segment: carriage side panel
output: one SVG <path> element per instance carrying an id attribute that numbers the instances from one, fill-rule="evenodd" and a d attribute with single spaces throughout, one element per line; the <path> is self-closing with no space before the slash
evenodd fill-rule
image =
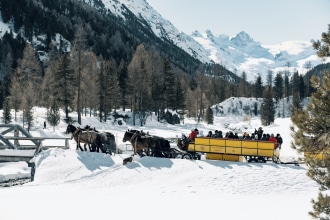
<path id="1" fill-rule="evenodd" d="M 232 139 L 221 138 L 217 138 L 197 137 L 195 139 L 195 143 L 190 143 L 189 146 L 188 151 L 191 151 L 207 153 L 207 158 L 222 158 L 223 161 L 228 159 L 224 159 L 224 155 L 230 155 L 228 160 L 237 161 L 242 160 L 236 156 L 252 156 L 271 157 L 275 156 L 279 157 L 279 149 L 274 149 L 274 143 L 269 141 L 250 140 Z"/>
<path id="2" fill-rule="evenodd" d="M 215 160 L 233 161 L 238 162 L 242 162 L 244 161 L 244 157 L 239 155 L 222 154 L 212 153 L 207 153 L 206 155 L 206 159 Z"/>

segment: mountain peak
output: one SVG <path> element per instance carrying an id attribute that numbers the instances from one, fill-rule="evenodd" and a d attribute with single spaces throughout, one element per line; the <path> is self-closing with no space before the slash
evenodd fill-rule
<path id="1" fill-rule="evenodd" d="M 191 35 L 193 37 L 202 37 L 202 35 L 199 31 L 195 30 Z"/>
<path id="2" fill-rule="evenodd" d="M 210 32 L 212 31 L 208 29 L 205 31 L 205 35 L 206 34 L 208 38 L 213 38 L 214 36 L 212 32 Z"/>
<path id="3" fill-rule="evenodd" d="M 246 32 L 242 31 L 241 32 L 236 35 L 236 36 L 231 38 L 230 41 L 234 44 L 240 47 L 244 47 L 253 42 L 254 42 L 254 41 Z"/>

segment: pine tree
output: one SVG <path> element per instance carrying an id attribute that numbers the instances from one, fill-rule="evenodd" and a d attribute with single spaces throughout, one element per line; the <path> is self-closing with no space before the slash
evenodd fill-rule
<path id="1" fill-rule="evenodd" d="M 293 132 L 294 141 L 291 146 L 301 152 L 308 152 L 312 153 L 329 152 L 330 148 L 330 119 L 329 115 L 330 109 L 330 71 L 328 70 L 323 73 L 323 78 L 321 79 L 315 75 L 311 77 L 311 85 L 316 91 L 312 94 L 310 103 L 306 109 L 298 109 L 292 114 L 291 118 L 294 125 L 290 128 Z M 312 200 L 313 210 L 308 213 L 313 217 L 319 219 L 330 219 L 330 196 L 324 192 L 330 190 L 330 158 L 329 154 L 324 154 L 324 158 L 318 159 L 305 155 L 305 162 L 308 167 L 308 176 L 319 184 L 319 190 L 320 190 L 318 198 Z M 322 58 L 330 57 L 330 24 L 329 26 L 328 33 L 322 33 L 322 41 L 317 41 L 312 44 L 317 51 L 318 56 Z"/>
<path id="2" fill-rule="evenodd" d="M 7 98 L 6 98 L 3 104 L 3 121 L 5 124 L 9 124 L 11 121 L 11 111 L 9 103 L 9 99 Z"/>
<path id="3" fill-rule="evenodd" d="M 169 108 L 174 109 L 175 107 L 176 102 L 175 100 L 176 96 L 175 89 L 175 77 L 171 66 L 169 61 L 165 59 L 163 62 L 163 72 L 165 89 L 166 101 L 166 107 Z"/>
<path id="4" fill-rule="evenodd" d="M 210 106 L 207 108 L 207 109 L 205 117 L 205 122 L 206 120 L 207 124 L 213 124 L 214 122 L 214 118 L 213 111 Z"/>
<path id="5" fill-rule="evenodd" d="M 60 112 L 58 107 L 55 101 L 53 101 L 53 104 L 51 106 L 47 111 L 47 120 L 50 125 L 53 126 L 53 130 L 55 133 L 55 126 L 57 126 L 59 124 L 60 120 Z"/>
<path id="6" fill-rule="evenodd" d="M 128 92 L 128 83 L 129 85 L 128 78 L 128 74 L 127 65 L 123 59 L 120 63 L 118 72 L 119 88 L 120 86 L 121 100 L 122 110 L 125 111 L 127 103 L 126 96 L 127 98 Z"/>
<path id="7" fill-rule="evenodd" d="M 185 94 L 181 84 L 181 79 L 178 77 L 176 77 L 176 87 L 175 85 L 176 93 L 175 102 L 176 102 L 174 110 L 183 110 L 185 107 Z"/>
<path id="8" fill-rule="evenodd" d="M 298 92 L 295 92 L 292 97 L 292 99 L 291 112 L 297 111 L 296 110 L 301 108 L 302 107 L 301 104 L 300 97 Z"/>
<path id="9" fill-rule="evenodd" d="M 101 65 L 99 73 L 98 82 L 99 94 L 98 92 L 99 98 L 99 116 L 100 122 L 105 121 L 105 93 L 106 89 L 105 72 L 106 71 L 105 69 L 107 68 L 105 62 L 102 62 Z"/>
<path id="10" fill-rule="evenodd" d="M 248 88 L 247 82 L 246 79 L 247 81 L 246 73 L 243 71 L 241 76 L 238 88 L 238 96 L 243 97 L 248 97 L 249 95 L 247 89 L 248 91 L 247 87 Z"/>
<path id="11" fill-rule="evenodd" d="M 300 109 L 296 110 L 291 117 L 294 124 L 297 128 L 295 130 L 292 126 L 292 130 L 294 133 L 294 142 L 292 146 L 301 152 L 305 152 L 318 153 L 330 150 L 330 119 L 329 115 L 330 107 L 330 71 L 324 73 L 322 84 L 318 77 L 314 76 L 311 78 L 313 87 L 317 89 L 317 91 L 311 95 L 311 101 L 306 110 Z M 308 176 L 320 185 L 320 191 L 318 200 L 312 200 L 314 211 L 309 213 L 314 217 L 321 219 L 330 219 L 330 197 L 326 195 L 322 195 L 322 191 L 330 189 L 330 158 L 329 156 L 322 159 L 305 158 L 305 162 L 308 167 Z M 322 218 L 322 216 L 326 216 L 329 218 Z"/>
<path id="12" fill-rule="evenodd" d="M 290 90 L 289 79 L 287 71 L 285 71 L 284 84 L 284 95 L 285 97 L 289 97 L 290 93 Z"/>
<path id="13" fill-rule="evenodd" d="M 266 89 L 265 94 L 261 107 L 261 121 L 262 125 L 267 126 L 274 122 L 275 118 L 275 108 L 272 96 L 270 89 Z"/>
<path id="14" fill-rule="evenodd" d="M 255 89 L 255 94 L 254 94 L 256 98 L 261 98 L 263 95 L 262 96 L 263 92 L 263 88 L 261 76 L 260 75 L 257 77 L 254 87 L 255 87 L 254 91 Z"/>
<path id="15" fill-rule="evenodd" d="M 282 99 L 283 95 L 283 78 L 281 74 L 282 73 L 277 73 L 274 81 L 274 93 L 276 102 L 277 104 L 279 100 Z"/>
<path id="16" fill-rule="evenodd" d="M 55 101 L 59 105 L 64 107 L 65 115 L 67 121 L 69 118 L 69 114 L 70 108 L 72 108 L 74 104 L 76 92 L 76 79 L 74 75 L 74 71 L 71 66 L 71 61 L 69 53 L 64 53 L 61 57 L 54 72 L 51 77 L 50 83 L 49 87 L 51 88 L 51 101 Z"/>

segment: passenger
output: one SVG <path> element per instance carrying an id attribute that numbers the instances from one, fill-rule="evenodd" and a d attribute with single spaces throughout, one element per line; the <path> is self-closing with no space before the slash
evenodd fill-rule
<path id="1" fill-rule="evenodd" d="M 260 140 L 261 139 L 263 135 L 263 131 L 262 127 L 259 127 L 256 134 L 257 135 L 257 139 Z"/>
<path id="2" fill-rule="evenodd" d="M 235 137 L 232 131 L 229 131 L 228 134 L 227 138 L 235 139 Z"/>
<path id="3" fill-rule="evenodd" d="M 250 135 L 248 134 L 250 133 L 245 132 L 243 136 L 243 139 L 246 140 L 251 140 L 252 139 Z"/>
<path id="4" fill-rule="evenodd" d="M 215 133 L 211 136 L 213 137 L 217 137 L 218 133 L 218 130 L 215 130 Z"/>
<path id="5" fill-rule="evenodd" d="M 261 140 L 265 140 L 265 141 L 269 139 L 266 134 L 263 134 Z"/>
<path id="6" fill-rule="evenodd" d="M 189 135 L 189 137 L 188 137 L 191 142 L 194 142 L 195 138 L 199 133 L 198 129 L 196 128 L 192 130 L 192 131 Z"/>
<path id="7" fill-rule="evenodd" d="M 236 139 L 240 139 L 239 138 L 237 131 L 234 135 L 235 140 Z"/>
<path id="8" fill-rule="evenodd" d="M 206 137 L 212 137 L 213 136 L 212 131 L 209 131 Z"/>
<path id="9" fill-rule="evenodd" d="M 283 142 L 283 140 L 280 134 L 278 133 L 276 136 L 277 142 L 277 146 L 280 150 L 281 148 L 281 146 Z"/>
<path id="10" fill-rule="evenodd" d="M 246 139 L 246 138 L 248 135 L 247 131 L 246 133 L 245 131 L 242 136 L 242 139 Z"/>
<path id="11" fill-rule="evenodd" d="M 276 150 L 277 146 L 277 140 L 274 136 L 274 134 L 271 134 L 269 139 L 267 140 L 274 142 L 274 147 Z"/>
<path id="12" fill-rule="evenodd" d="M 217 138 L 223 138 L 222 131 L 218 131 L 217 136 Z"/>

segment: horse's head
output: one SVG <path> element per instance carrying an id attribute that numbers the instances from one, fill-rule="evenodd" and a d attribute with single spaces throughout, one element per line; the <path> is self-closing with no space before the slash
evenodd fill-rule
<path id="1" fill-rule="evenodd" d="M 129 141 L 132 135 L 131 134 L 129 131 L 126 131 L 123 138 L 123 142 Z"/>
<path id="2" fill-rule="evenodd" d="M 76 129 L 76 127 L 70 124 L 67 126 L 66 133 L 66 134 L 73 133 Z"/>

